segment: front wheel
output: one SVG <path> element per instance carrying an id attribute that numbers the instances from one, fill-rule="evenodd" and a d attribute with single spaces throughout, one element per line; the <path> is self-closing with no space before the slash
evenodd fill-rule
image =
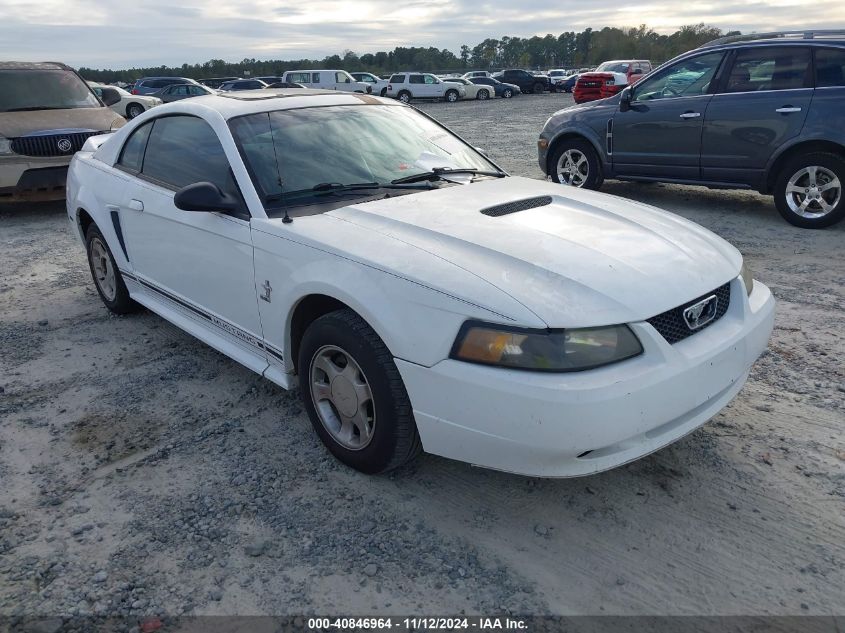
<path id="1" fill-rule="evenodd" d="M 400 102 L 407 104 L 411 101 L 411 96 L 410 92 L 403 90 L 404 91 L 400 91 L 397 97 Z"/>
<path id="2" fill-rule="evenodd" d="M 489 91 L 487 90 L 479 90 L 477 94 L 477 99 L 480 100 L 485 100 L 489 99 Z"/>
<path id="3" fill-rule="evenodd" d="M 90 270 L 98 293 L 102 301 L 111 312 L 117 314 L 126 314 L 137 311 L 140 307 L 130 296 L 116 263 L 105 239 L 101 232 L 95 224 L 91 224 L 86 232 L 86 249 Z"/>
<path id="4" fill-rule="evenodd" d="M 452 103 L 456 102 L 459 98 L 459 95 L 457 91 L 453 90 L 448 90 L 445 95 L 446 101 Z"/>
<path id="5" fill-rule="evenodd" d="M 593 189 L 598 189 L 603 181 L 599 159 L 593 147 L 586 141 L 575 139 L 564 139 L 556 148 L 552 154 L 549 162 L 551 178 L 558 183 L 578 188 Z"/>
<path id="6" fill-rule="evenodd" d="M 540 82 L 536 82 L 533 86 L 533 93 L 536 94 L 541 94 L 544 92 L 545 88 L 544 84 Z"/>
<path id="7" fill-rule="evenodd" d="M 783 218 L 793 225 L 803 228 L 824 228 L 832 225 L 845 218 L 845 205 L 842 184 L 845 179 L 845 161 L 840 155 L 824 152 L 813 152 L 793 158 L 784 165 L 777 177 L 774 194 L 777 208 Z"/>
<path id="8" fill-rule="evenodd" d="M 385 97 L 387 93 L 387 88 L 382 88 L 380 92 L 380 96 L 383 97 Z"/>
<path id="9" fill-rule="evenodd" d="M 513 93 L 512 89 L 508 88 L 503 91 L 502 96 L 502 97 L 507 99 L 512 98 L 513 94 Z"/>
<path id="10" fill-rule="evenodd" d="M 381 473 L 395 469 L 411 460 L 422 451 L 408 395 L 391 353 L 376 332 L 354 311 L 345 309 L 324 315 L 312 323 L 303 336 L 298 359 L 301 396 L 315 431 L 331 453 L 344 464 L 367 474 Z"/>
<path id="11" fill-rule="evenodd" d="M 132 119 L 138 116 L 144 112 L 144 108 L 140 104 L 132 103 L 127 108 L 127 118 Z"/>

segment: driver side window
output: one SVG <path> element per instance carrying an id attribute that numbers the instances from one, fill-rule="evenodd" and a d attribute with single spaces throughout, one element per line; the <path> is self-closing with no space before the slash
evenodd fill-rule
<path id="1" fill-rule="evenodd" d="M 636 85 L 633 101 L 638 102 L 644 102 L 658 99 L 697 96 L 707 93 L 711 82 L 714 78 L 724 54 L 720 51 L 701 55 L 681 61 L 669 67 L 652 77 Z"/>

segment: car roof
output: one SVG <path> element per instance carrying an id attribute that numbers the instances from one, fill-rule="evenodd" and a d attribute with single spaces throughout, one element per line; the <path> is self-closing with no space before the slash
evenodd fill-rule
<path id="1" fill-rule="evenodd" d="M 724 36 L 703 44 L 700 48 L 731 47 L 769 45 L 773 44 L 804 45 L 845 44 L 845 30 L 809 30 L 754 33 Z"/>
<path id="2" fill-rule="evenodd" d="M 0 70 L 73 70 L 68 66 L 59 62 L 26 62 L 4 61 L 0 61 Z"/>

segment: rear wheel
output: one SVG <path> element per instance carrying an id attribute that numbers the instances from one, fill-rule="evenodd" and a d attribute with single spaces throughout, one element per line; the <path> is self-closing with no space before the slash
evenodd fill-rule
<path id="1" fill-rule="evenodd" d="M 127 314 L 138 310 L 140 306 L 131 298 L 107 243 L 101 232 L 95 224 L 91 224 L 86 232 L 86 248 L 90 269 L 97 291 L 106 307 L 115 314 Z"/>
<path id="2" fill-rule="evenodd" d="M 397 97 L 399 101 L 406 104 L 410 102 L 411 98 L 411 93 L 406 90 L 404 90 L 399 92 Z"/>
<path id="3" fill-rule="evenodd" d="M 788 161 L 783 167 L 777 177 L 774 194 L 777 208 L 780 213 L 789 223 L 802 228 L 822 228 L 833 225 L 845 217 L 845 201 L 843 201 L 843 182 L 845 182 L 845 160 L 838 155 L 825 152 L 814 152 L 795 157 Z"/>
<path id="4" fill-rule="evenodd" d="M 555 182 L 577 188 L 598 189 L 603 181 L 599 159 L 594 149 L 587 141 L 576 139 L 565 139 L 558 144 L 552 154 L 550 162 L 550 175 Z"/>
<path id="5" fill-rule="evenodd" d="M 447 102 L 454 103 L 459 99 L 459 95 L 457 91 L 453 90 L 448 90 L 445 94 L 445 98 Z"/>
<path id="6" fill-rule="evenodd" d="M 365 473 L 379 473 L 395 469 L 417 456 L 422 450 L 408 396 L 392 355 L 375 331 L 355 311 L 344 309 L 324 315 L 312 323 L 304 334 L 300 348 L 298 364 L 302 400 L 317 434 L 332 454 L 346 465 Z"/>
<path id="7" fill-rule="evenodd" d="M 536 82 L 533 86 L 533 93 L 536 94 L 541 94 L 544 92 L 545 88 L 544 84 L 540 82 Z"/>
<path id="8" fill-rule="evenodd" d="M 385 97 L 387 92 L 387 88 L 386 87 L 381 89 L 380 94 L 381 97 Z"/>
<path id="9" fill-rule="evenodd" d="M 484 89 L 478 91 L 476 98 L 479 100 L 485 100 L 489 99 L 490 94 L 488 90 Z"/>
<path id="10" fill-rule="evenodd" d="M 513 93 L 512 89 L 508 88 L 507 88 L 502 92 L 502 97 L 508 99 L 512 97 Z"/>

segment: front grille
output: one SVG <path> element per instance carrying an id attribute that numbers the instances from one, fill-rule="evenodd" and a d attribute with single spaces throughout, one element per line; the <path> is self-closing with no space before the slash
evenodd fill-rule
<path id="1" fill-rule="evenodd" d="M 551 204 L 552 200 L 551 196 L 539 196 L 488 207 L 481 210 L 482 214 L 492 217 L 498 217 L 521 211 L 544 206 Z"/>
<path id="2" fill-rule="evenodd" d="M 25 136 L 12 139 L 11 148 L 12 152 L 21 155 L 37 157 L 48 157 L 69 156 L 80 150 L 89 137 L 105 133 L 98 131 L 89 131 L 85 132 L 79 132 Z"/>
<path id="3" fill-rule="evenodd" d="M 727 312 L 730 302 L 730 283 L 726 283 L 714 291 L 701 296 L 691 301 L 646 320 L 671 344 L 674 344 L 708 327 L 720 319 Z M 713 294 L 716 295 L 718 301 L 715 315 L 712 321 L 693 331 L 686 323 L 683 316 L 683 310 Z"/>

